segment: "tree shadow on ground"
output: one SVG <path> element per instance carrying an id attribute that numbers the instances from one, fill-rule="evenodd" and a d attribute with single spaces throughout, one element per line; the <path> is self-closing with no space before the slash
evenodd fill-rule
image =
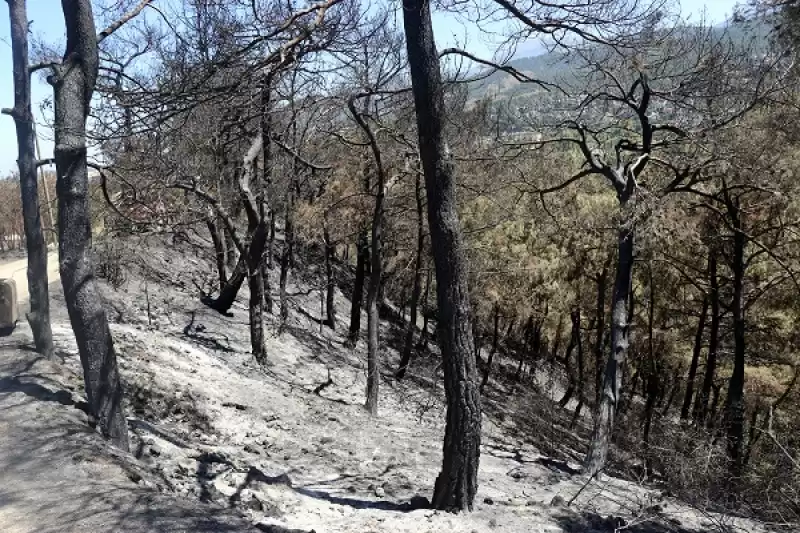
<path id="1" fill-rule="evenodd" d="M 319 486 L 325 482 L 310 483 L 305 486 L 295 486 L 288 473 L 272 476 L 268 475 L 255 466 L 250 466 L 246 477 L 233 495 L 228 498 L 231 506 L 240 499 L 243 491 L 255 483 L 262 483 L 268 485 L 282 485 L 301 495 L 339 505 L 351 507 L 355 509 L 367 509 L 400 512 L 408 512 L 429 507 L 429 503 L 426 498 L 418 496 L 414 497 L 407 501 L 399 502 L 394 502 L 386 500 L 373 500 L 339 496 L 323 490 L 308 488 L 312 486 Z"/>

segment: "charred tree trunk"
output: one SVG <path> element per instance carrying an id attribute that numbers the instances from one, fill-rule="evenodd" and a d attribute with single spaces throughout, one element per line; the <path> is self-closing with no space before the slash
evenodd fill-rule
<path id="1" fill-rule="evenodd" d="M 428 304 L 430 289 L 432 278 L 432 270 L 429 265 L 426 272 L 425 285 L 422 298 L 422 306 L 423 322 L 422 329 L 419 341 L 416 347 L 418 351 L 422 351 L 427 350 L 428 346 L 429 334 L 428 328 L 429 328 L 430 313 L 428 311 Z"/>
<path id="2" fill-rule="evenodd" d="M 622 373 L 628 351 L 629 337 L 628 302 L 631 287 L 634 247 L 634 229 L 622 226 L 618 231 L 618 263 L 613 294 L 611 336 L 611 353 L 608 359 L 604 375 L 602 394 L 595 418 L 593 433 L 585 464 L 587 471 L 592 475 L 599 473 L 605 466 L 612 436 L 622 380 Z M 621 200 L 623 208 L 627 200 Z"/>
<path id="3" fill-rule="evenodd" d="M 27 252 L 27 278 L 29 298 L 29 311 L 26 317 L 31 328 L 37 353 L 47 358 L 53 358 L 54 350 L 50 319 L 47 261 L 47 248 L 41 225 L 37 175 L 36 150 L 36 141 L 31 103 L 31 75 L 29 71 L 28 34 L 28 25 L 26 0 L 8 0 L 12 51 L 14 92 L 14 108 L 5 112 L 11 115 L 15 123 L 18 148 L 18 162 L 25 241 Z"/>
<path id="4" fill-rule="evenodd" d="M 655 295 L 653 281 L 652 265 L 648 265 L 649 283 L 648 330 L 648 355 L 647 368 L 646 397 L 644 416 L 644 420 L 643 441 L 646 448 L 649 444 L 650 432 L 654 410 L 659 390 L 659 365 L 656 359 L 654 340 Z"/>
<path id="5" fill-rule="evenodd" d="M 609 255 L 597 279 L 597 299 L 596 304 L 595 327 L 594 364 L 594 379 L 595 401 L 599 404 L 601 396 L 602 374 L 604 356 L 605 316 L 605 299 L 606 297 L 609 263 L 612 257 Z"/>
<path id="6" fill-rule="evenodd" d="M 371 150 L 374 166 L 376 180 L 375 187 L 375 197 L 371 228 L 370 253 L 370 271 L 367 295 L 368 335 L 368 366 L 365 408 L 373 415 L 377 415 L 378 411 L 379 387 L 381 374 L 379 336 L 380 319 L 379 312 L 379 302 L 383 301 L 381 284 L 382 280 L 382 232 L 386 177 L 382 159 L 382 154 L 376 138 L 371 129 L 355 106 L 353 97 L 348 102 L 349 111 L 367 138 Z M 365 185 L 369 183 L 369 165 L 365 163 Z"/>
<path id="7" fill-rule="evenodd" d="M 269 226 L 269 235 L 267 247 L 267 267 L 272 270 L 274 263 L 274 246 L 276 231 L 276 213 L 275 209 L 270 209 Z"/>
<path id="8" fill-rule="evenodd" d="M 287 192 L 284 222 L 284 242 L 281 256 L 279 286 L 280 312 L 280 321 L 279 332 L 282 333 L 286 326 L 289 316 L 289 300 L 287 288 L 289 272 L 292 262 L 294 239 L 293 217 L 294 203 L 294 184 L 290 184 Z"/>
<path id="9" fill-rule="evenodd" d="M 731 461 L 731 473 L 735 481 L 743 474 L 744 423 L 745 415 L 744 393 L 745 371 L 745 336 L 746 330 L 744 304 L 745 251 L 747 240 L 743 227 L 742 214 L 737 200 L 727 198 L 726 202 L 728 206 L 728 213 L 732 220 L 734 228 L 732 265 L 733 275 L 733 321 L 734 349 L 733 370 L 728 386 L 724 416 L 727 433 L 727 444 L 728 454 Z"/>
<path id="10" fill-rule="evenodd" d="M 323 227 L 323 236 L 325 251 L 326 290 L 325 304 L 326 316 L 324 323 L 332 330 L 336 330 L 335 299 L 335 295 L 336 283 L 333 266 L 333 262 L 335 257 L 335 244 L 332 242 L 326 220 Z"/>
<path id="11" fill-rule="evenodd" d="M 711 397 L 715 374 L 719 344 L 720 314 L 720 300 L 716 252 L 712 247 L 709 252 L 709 297 L 711 310 L 709 336 L 709 345 L 702 387 L 695 400 L 693 417 L 698 425 L 704 425 L 707 420 L 709 401 Z"/>
<path id="12" fill-rule="evenodd" d="M 370 259 L 369 254 L 369 247 L 367 239 L 366 231 L 361 231 L 358 238 L 357 247 L 355 276 L 351 301 L 350 326 L 346 343 L 349 347 L 355 347 L 358 341 L 360 335 L 361 325 L 361 311 L 367 267 Z"/>
<path id="13" fill-rule="evenodd" d="M 410 316 L 406 331 L 400 364 L 395 376 L 399 381 L 404 378 L 411 356 L 413 347 L 414 333 L 417 328 L 418 309 L 420 296 L 422 291 L 422 270 L 425 260 L 424 256 L 425 250 L 424 216 L 423 193 L 420 175 L 417 171 L 415 184 L 417 211 L 417 245 L 413 283 L 410 306 Z"/>
<path id="14" fill-rule="evenodd" d="M 90 0 L 62 0 L 67 38 L 66 48 L 61 65 L 54 66 L 48 80 L 54 89 L 55 160 L 57 173 L 60 272 L 66 304 L 80 354 L 91 422 L 98 426 L 102 434 L 120 448 L 127 451 L 129 446 L 122 391 L 114 347 L 106 315 L 95 280 L 91 251 L 91 226 L 86 137 L 86 124 L 98 72 L 98 44 Z"/>
<path id="15" fill-rule="evenodd" d="M 217 269 L 219 284 L 220 293 L 228 283 L 226 261 L 227 254 L 226 253 L 223 233 L 215 221 L 213 213 L 206 219 L 206 224 L 210 234 L 214 248 L 216 265 Z"/>
<path id="16" fill-rule="evenodd" d="M 488 382 L 494 357 L 497 351 L 499 342 L 499 327 L 500 311 L 499 304 L 495 302 L 493 317 L 493 324 L 492 345 L 487 360 L 479 390 L 482 395 Z"/>
<path id="17" fill-rule="evenodd" d="M 708 313 L 709 299 L 706 294 L 703 299 L 697 330 L 695 337 L 692 358 L 689 369 L 683 402 L 682 405 L 680 418 L 685 421 L 689 418 L 692 402 L 694 395 L 694 383 L 696 378 L 702 346 L 703 335 L 705 328 L 706 318 Z"/>
<path id="18" fill-rule="evenodd" d="M 435 47 L 429 0 L 403 0 L 403 16 L 409 64 L 416 111 L 420 153 L 426 186 L 429 223 L 437 283 L 438 320 L 442 352 L 447 409 L 442 468 L 436 480 L 432 502 L 433 508 L 449 511 L 471 511 L 477 489 L 481 431 L 481 405 L 471 332 L 471 313 L 464 253 L 456 205 L 455 171 L 445 137 L 445 106 L 438 54 Z"/>
<path id="19" fill-rule="evenodd" d="M 579 379 L 575 372 L 575 366 L 572 361 L 572 353 L 577 348 L 580 343 L 580 308 L 576 306 L 571 313 L 571 318 L 572 326 L 570 338 L 566 351 L 565 358 L 565 369 L 569 380 L 567 389 L 559 402 L 560 407 L 566 407 L 577 389 L 583 386 Z M 577 357 L 582 358 L 579 352 Z"/>
<path id="20" fill-rule="evenodd" d="M 570 429 L 574 428 L 580 416 L 581 412 L 586 400 L 585 395 L 586 386 L 584 382 L 585 376 L 585 368 L 584 357 L 582 347 L 582 337 L 580 332 L 580 328 L 578 328 L 577 345 L 577 352 L 576 357 L 578 369 L 578 400 L 570 425 Z M 580 319 L 580 309 L 578 308 L 577 318 Z"/>

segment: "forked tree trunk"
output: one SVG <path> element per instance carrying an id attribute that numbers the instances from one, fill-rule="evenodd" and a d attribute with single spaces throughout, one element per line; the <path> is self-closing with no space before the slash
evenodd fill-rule
<path id="1" fill-rule="evenodd" d="M 25 240 L 27 251 L 27 279 L 29 298 L 29 310 L 27 318 L 31 328 L 37 353 L 47 358 L 53 358 L 54 350 L 50 319 L 46 242 L 42 232 L 38 191 L 36 156 L 36 141 L 31 103 L 31 76 L 29 72 L 28 35 L 28 20 L 25 0 L 8 0 L 13 64 L 14 108 L 8 112 L 15 121 L 18 149 L 18 162 Z"/>
<path id="2" fill-rule="evenodd" d="M 433 508 L 449 511 L 471 510 L 477 489 L 481 433 L 481 406 L 472 339 L 471 310 L 464 253 L 456 207 L 455 172 L 444 134 L 445 120 L 444 92 L 433 32 L 429 0 L 403 0 L 403 16 L 409 64 L 416 111 L 420 154 L 425 180 L 428 204 L 428 216 L 437 282 L 438 315 L 447 408 L 442 468 L 436 480 L 432 502 Z"/>
<path id="3" fill-rule="evenodd" d="M 706 294 L 703 299 L 699 320 L 694 342 L 693 352 L 686 383 L 685 392 L 680 415 L 681 420 L 688 420 L 692 403 L 694 395 L 694 388 L 700 356 L 702 349 L 702 343 L 709 303 L 709 299 Z"/>
<path id="4" fill-rule="evenodd" d="M 719 341 L 720 317 L 720 301 L 716 251 L 710 247 L 709 254 L 709 295 L 711 310 L 709 336 L 709 345 L 702 387 L 695 400 L 693 417 L 698 425 L 703 426 L 707 421 L 709 401 L 711 397 L 715 374 Z"/>
<path id="5" fill-rule="evenodd" d="M 621 227 L 618 231 L 618 262 L 612 303 L 611 350 L 605 369 L 601 396 L 595 419 L 592 437 L 584 465 L 590 475 L 596 475 L 605 467 L 614 426 L 616 411 L 621 390 L 623 366 L 627 356 L 629 340 L 628 302 L 631 287 L 634 246 L 634 234 L 632 228 Z"/>
<path id="6" fill-rule="evenodd" d="M 368 335 L 368 353 L 366 398 L 365 407 L 372 415 L 377 415 L 381 366 L 380 364 L 379 339 L 380 318 L 379 313 L 379 302 L 383 301 L 381 284 L 382 280 L 382 238 L 386 176 L 382 160 L 382 153 L 375 137 L 370 127 L 362 117 L 351 98 L 348 105 L 351 114 L 367 138 L 373 160 L 376 180 L 375 187 L 375 197 L 371 228 L 370 255 L 370 274 L 367 295 Z M 365 160 L 365 185 L 369 183 L 369 166 Z"/>
<path id="7" fill-rule="evenodd" d="M 114 347 L 105 311 L 95 281 L 91 250 L 91 225 L 86 137 L 86 122 L 97 77 L 99 60 L 95 27 L 90 0 L 62 0 L 67 38 L 62 64 L 55 66 L 48 80 L 54 88 L 54 113 L 55 147 L 54 151 L 57 173 L 60 273 L 69 316 L 78 346 L 91 418 L 103 435 L 123 450 L 128 450 L 129 446 L 122 392 Z"/>

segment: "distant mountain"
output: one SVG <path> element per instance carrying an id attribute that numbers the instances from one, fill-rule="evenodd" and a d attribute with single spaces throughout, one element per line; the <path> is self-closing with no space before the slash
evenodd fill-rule
<path id="1" fill-rule="evenodd" d="M 563 52 L 556 51 L 539 55 L 510 60 L 506 65 L 531 78 L 551 83 L 570 84 L 578 81 L 580 60 Z M 515 99 L 542 93 L 543 89 L 537 84 L 521 82 L 505 72 L 497 71 L 485 78 L 470 84 L 470 95 L 473 99 L 490 98 L 497 100 Z M 750 21 L 732 23 L 715 27 L 710 30 L 710 38 L 717 41 L 721 40 L 736 46 L 745 46 L 753 42 L 759 48 L 768 49 L 771 26 L 766 20 Z M 697 32 L 699 28 L 690 26 L 681 30 L 689 36 L 691 32 Z"/>

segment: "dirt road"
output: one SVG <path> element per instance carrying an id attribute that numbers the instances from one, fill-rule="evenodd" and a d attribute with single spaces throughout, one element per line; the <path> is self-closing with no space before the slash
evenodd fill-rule
<path id="1" fill-rule="evenodd" d="M 28 299 L 28 291 L 26 269 L 27 271 L 27 258 L 23 258 L 17 260 L 6 262 L 0 262 L 0 279 L 5 279 L 10 278 L 15 280 L 18 296 L 19 305 L 24 305 Z M 59 278 L 58 270 L 58 256 L 57 252 L 53 251 L 48 254 L 48 277 L 50 283 L 58 282 Z"/>

